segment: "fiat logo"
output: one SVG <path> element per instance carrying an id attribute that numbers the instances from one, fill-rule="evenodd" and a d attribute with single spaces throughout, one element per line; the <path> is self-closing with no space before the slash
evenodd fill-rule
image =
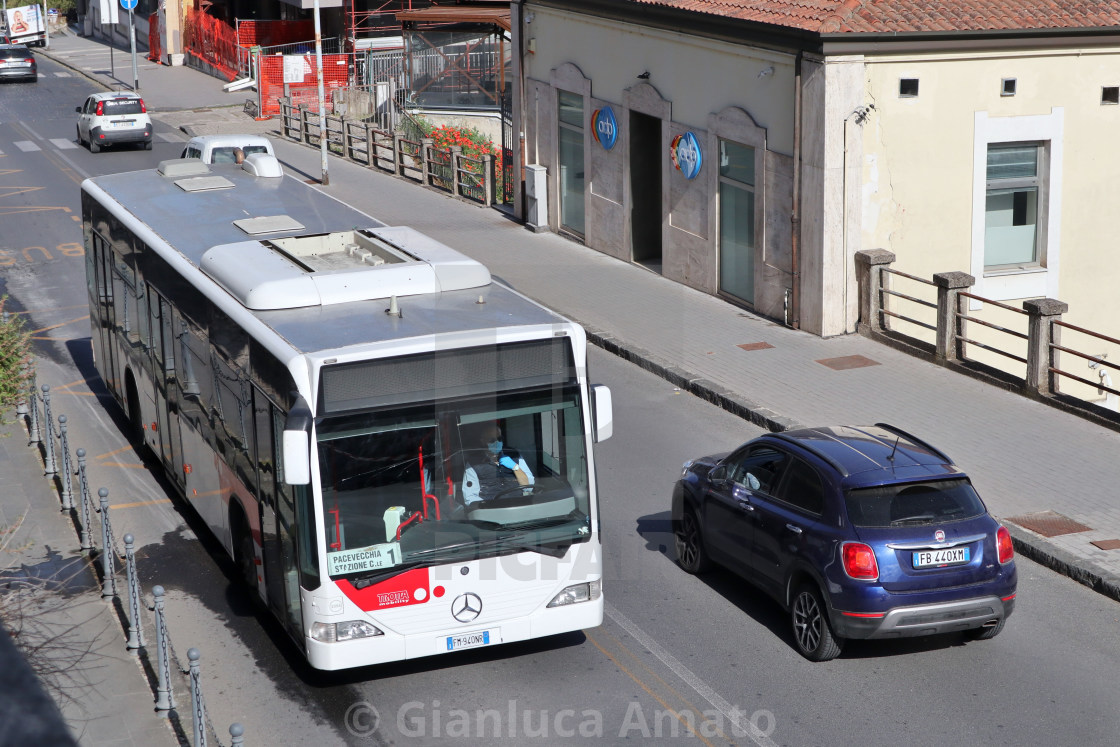
<path id="1" fill-rule="evenodd" d="M 946 536 L 944 530 L 939 529 L 934 532 L 934 538 L 936 542 L 940 543 L 945 541 Z"/>

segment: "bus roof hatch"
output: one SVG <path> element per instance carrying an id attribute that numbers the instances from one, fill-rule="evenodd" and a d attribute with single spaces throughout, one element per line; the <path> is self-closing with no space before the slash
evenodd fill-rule
<path id="1" fill-rule="evenodd" d="M 490 273 L 482 264 L 413 229 L 405 227 L 382 227 L 311 235 L 265 238 L 211 247 L 201 258 L 201 269 L 250 310 L 271 310 L 326 305 L 483 287 L 490 283 Z M 285 230 L 276 223 L 272 232 Z M 269 216 L 273 222 L 284 216 Z"/>

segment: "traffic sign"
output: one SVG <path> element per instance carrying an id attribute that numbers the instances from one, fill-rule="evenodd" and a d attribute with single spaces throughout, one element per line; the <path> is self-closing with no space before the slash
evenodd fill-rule
<path id="1" fill-rule="evenodd" d="M 123 9 L 131 11 L 137 6 L 139 0 L 120 0 L 120 3 Z"/>

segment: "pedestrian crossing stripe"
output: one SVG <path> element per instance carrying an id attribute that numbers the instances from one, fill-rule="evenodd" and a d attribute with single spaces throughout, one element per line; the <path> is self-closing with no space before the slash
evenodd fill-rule
<path id="1" fill-rule="evenodd" d="M 23 152 L 34 152 L 42 149 L 37 144 L 32 141 L 16 141 L 12 143 Z"/>
<path id="2" fill-rule="evenodd" d="M 72 140 L 57 138 L 53 138 L 48 141 L 60 150 L 71 149 L 75 149 L 78 147 Z"/>

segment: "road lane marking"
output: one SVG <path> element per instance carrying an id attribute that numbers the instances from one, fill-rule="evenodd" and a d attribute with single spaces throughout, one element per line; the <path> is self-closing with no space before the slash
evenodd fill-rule
<path id="1" fill-rule="evenodd" d="M 114 509 L 119 509 L 139 507 L 162 504 L 167 504 L 171 503 L 170 499 L 164 498 L 148 501 L 141 501 L 129 503 L 111 505 L 109 508 Z"/>
<path id="2" fill-rule="evenodd" d="M 666 712 L 670 713 L 681 722 L 692 735 L 699 738 L 709 747 L 715 747 L 710 741 L 696 732 L 687 720 L 681 718 L 678 712 L 671 707 L 638 677 L 628 669 L 613 655 L 604 648 L 589 631 L 584 631 L 585 635 L 592 644 L 624 673 L 628 676 L 651 697 L 664 707 Z"/>
<path id="3" fill-rule="evenodd" d="M 32 141 L 14 141 L 13 145 L 24 152 L 36 152 L 42 150 L 37 144 Z"/>
<path id="4" fill-rule="evenodd" d="M 145 465 L 141 464 L 132 464 L 113 462 L 105 462 L 101 464 L 103 464 L 106 466 L 118 467 L 128 469 L 137 469 L 142 470 L 146 469 Z"/>
<path id="5" fill-rule="evenodd" d="M 68 77 L 72 77 L 71 73 L 63 71 L 57 71 L 52 74 L 56 77 L 63 78 Z"/>
<path id="6" fill-rule="evenodd" d="M 118 454 L 133 450 L 131 446 L 127 446 L 102 454 L 98 455 L 93 458 L 97 459 L 101 459 Z"/>
<path id="7" fill-rule="evenodd" d="M 36 335 L 53 330 L 66 325 L 85 320 L 88 320 L 88 315 L 83 316 L 71 319 L 48 326 L 40 329 L 34 330 L 30 334 Z"/>
<path id="8" fill-rule="evenodd" d="M 48 141 L 60 149 L 76 149 L 78 146 L 72 141 L 68 139 L 58 138 L 53 138 Z"/>
<path id="9" fill-rule="evenodd" d="M 614 635 L 604 630 L 605 634 L 639 666 L 664 687 L 664 689 L 671 693 L 688 707 L 699 719 L 698 723 L 702 723 L 704 719 L 704 713 L 660 676 L 641 661 L 636 654 Z M 733 740 L 717 727 L 720 736 L 732 743 Z"/>
<path id="10" fill-rule="evenodd" d="M 729 720 L 761 747 L 776 747 L 776 743 L 763 733 L 749 720 L 745 724 L 738 716 L 738 710 L 718 694 L 685 666 L 663 648 L 651 637 L 610 604 L 604 604 L 605 614 L 634 638 L 690 686 L 705 700 L 726 716 Z"/>

